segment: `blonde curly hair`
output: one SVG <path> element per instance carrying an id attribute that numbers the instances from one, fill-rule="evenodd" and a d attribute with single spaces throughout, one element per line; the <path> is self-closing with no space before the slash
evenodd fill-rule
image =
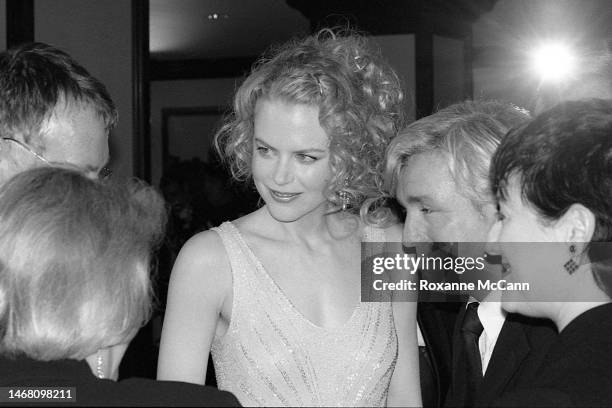
<path id="1" fill-rule="evenodd" d="M 330 140 L 330 164 L 332 176 L 325 195 L 330 202 L 338 206 L 342 204 L 339 191 L 347 192 L 351 210 L 356 213 L 366 198 L 379 195 L 383 184 L 382 178 L 385 147 L 404 123 L 403 94 L 398 77 L 391 67 L 369 45 L 366 37 L 345 29 L 324 29 L 314 35 L 291 41 L 270 50 L 256 62 L 249 75 L 236 92 L 232 111 L 226 118 L 224 124 L 215 136 L 215 146 L 222 159 L 227 163 L 234 178 L 239 181 L 251 180 L 251 163 L 253 152 L 253 134 L 255 106 L 260 98 L 277 99 L 290 103 L 319 107 L 319 121 Z"/>

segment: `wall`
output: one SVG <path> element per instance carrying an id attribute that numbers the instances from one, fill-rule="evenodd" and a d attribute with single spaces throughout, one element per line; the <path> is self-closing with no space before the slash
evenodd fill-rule
<path id="1" fill-rule="evenodd" d="M 464 42 L 461 40 L 434 35 L 433 50 L 434 56 L 434 110 L 437 110 L 464 99 L 466 94 L 464 79 Z"/>
<path id="2" fill-rule="evenodd" d="M 434 67 L 434 108 L 440 108 L 464 99 L 466 94 L 464 83 L 464 41 L 434 35 L 433 51 Z M 374 39 L 379 45 L 383 55 L 397 72 L 401 79 L 407 102 L 407 120 L 412 121 L 415 117 L 415 36 L 411 34 L 403 34 L 401 35 L 375 36 Z"/>
<path id="3" fill-rule="evenodd" d="M 6 33 L 7 29 L 6 22 L 6 0 L 0 0 L 0 51 L 2 51 L 6 50 Z"/>
<path id="4" fill-rule="evenodd" d="M 194 80 L 151 81 L 151 167 L 152 183 L 157 184 L 162 174 L 162 108 L 189 107 L 216 107 L 227 108 L 231 103 L 234 91 L 241 78 L 222 78 L 218 79 Z M 203 132 L 202 137 L 211 137 L 210 133 Z"/>
<path id="5" fill-rule="evenodd" d="M 415 117 L 415 55 L 415 50 L 414 35 L 410 34 L 402 34 L 400 35 L 374 36 L 373 39 L 379 46 L 383 56 L 396 71 L 401 80 L 405 95 L 406 100 L 407 118 L 411 122 Z"/>
<path id="6" fill-rule="evenodd" d="M 152 180 L 155 185 L 159 182 L 162 171 L 162 108 L 189 107 L 220 107 L 224 108 L 230 106 L 235 89 L 241 82 L 243 78 L 221 78 L 219 79 L 160 81 L 152 81 L 151 86 L 151 144 Z M 377 36 L 372 39 L 380 48 L 383 55 L 396 71 L 406 92 L 408 117 L 414 119 L 414 85 L 415 81 L 414 58 L 414 35 L 391 35 L 389 36 Z M 203 132 L 202 137 L 209 137 L 211 133 Z"/>
<path id="7" fill-rule="evenodd" d="M 132 57 L 131 0 L 35 0 L 34 10 L 35 18 L 35 39 L 61 48 L 67 51 L 93 75 L 105 84 L 119 111 L 119 124 L 111 136 L 111 166 L 118 177 L 128 177 L 133 175 L 133 144 L 132 131 L 133 127 L 132 86 Z"/>

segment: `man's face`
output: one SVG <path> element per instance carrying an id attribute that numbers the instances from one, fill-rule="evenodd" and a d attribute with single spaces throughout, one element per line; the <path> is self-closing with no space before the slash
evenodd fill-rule
<path id="1" fill-rule="evenodd" d="M 443 254 L 431 252 L 427 256 L 445 256 L 449 254 L 459 257 L 475 259 L 484 255 L 488 231 L 496 219 L 496 207 L 492 204 L 483 204 L 482 209 L 476 208 L 472 201 L 461 194 L 461 186 L 457 185 L 448 168 L 449 159 L 446 155 L 436 152 L 418 153 L 410 158 L 400 174 L 400 179 L 398 184 L 397 199 L 406 211 L 403 237 L 404 245 L 418 247 L 417 251 L 434 249 L 420 243 L 435 243 L 442 244 Z M 475 282 L 479 279 L 489 279 L 498 272 L 495 268 L 488 267 L 482 270 L 473 269 L 468 273 L 463 274 L 460 279 L 469 282 Z M 470 294 L 482 301 L 488 293 L 473 290 Z M 430 271 L 429 279 L 439 279 L 440 275 L 436 271 L 432 276 Z"/>
<path id="2" fill-rule="evenodd" d="M 461 187 L 456 184 L 449 170 L 449 158 L 441 153 L 435 152 L 428 152 L 414 155 L 410 158 L 401 173 L 397 193 L 397 199 L 406 211 L 406 215 L 403 238 L 405 242 L 486 242 L 488 231 L 495 220 L 496 210 L 494 204 L 487 204 L 480 210 L 475 207 L 471 200 L 461 194 Z"/>
<path id="3" fill-rule="evenodd" d="M 88 177 L 97 178 L 99 172 L 107 163 L 109 158 L 108 137 L 103 121 L 91 107 L 82 107 L 71 105 L 59 107 L 42 129 L 44 150 L 41 154 L 45 159 L 52 163 L 65 163 L 73 166 L 83 171 Z"/>

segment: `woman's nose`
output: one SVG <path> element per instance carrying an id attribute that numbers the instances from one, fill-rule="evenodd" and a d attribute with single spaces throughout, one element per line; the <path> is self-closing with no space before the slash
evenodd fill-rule
<path id="1" fill-rule="evenodd" d="M 290 183 L 293 179 L 293 172 L 292 167 L 290 162 L 281 158 L 278 161 L 275 170 L 273 180 L 278 185 L 284 185 Z"/>

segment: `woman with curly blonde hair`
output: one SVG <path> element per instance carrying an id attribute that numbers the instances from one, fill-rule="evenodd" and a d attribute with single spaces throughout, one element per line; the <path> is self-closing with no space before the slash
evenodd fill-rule
<path id="1" fill-rule="evenodd" d="M 318 34 L 285 44 L 260 59 L 235 95 L 233 112 L 217 135 L 215 144 L 237 180 L 253 181 L 265 205 L 246 216 L 197 235 L 185 244 L 173 269 L 160 350 L 158 378 L 204 384 L 208 355 L 212 352 L 219 388 L 232 391 L 244 406 L 345 406 L 420 405 L 414 303 L 360 302 L 360 253 L 362 241 L 401 242 L 401 228 L 396 225 L 378 228 L 365 221 L 376 219 L 378 214 L 360 210 L 365 200 L 381 194 L 384 148 L 402 124 L 402 93 L 397 75 L 368 44 L 363 36 L 324 30 Z"/>

